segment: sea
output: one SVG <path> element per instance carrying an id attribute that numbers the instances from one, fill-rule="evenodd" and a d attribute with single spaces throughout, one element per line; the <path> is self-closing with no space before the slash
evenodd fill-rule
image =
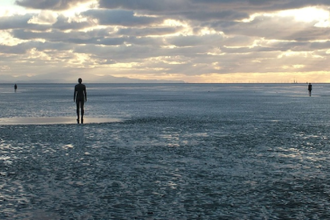
<path id="1" fill-rule="evenodd" d="M 330 84 L 313 84 L 312 96 L 308 95 L 307 84 L 94 84 L 86 83 L 88 99 L 85 105 L 85 124 L 76 124 L 75 105 L 73 100 L 74 84 L 19 84 L 16 93 L 13 84 L 0 84 L 0 219 L 16 220 L 20 219 L 35 220 L 52 219 L 56 220 L 159 219 L 229 219 L 261 219 L 330 219 Z"/>

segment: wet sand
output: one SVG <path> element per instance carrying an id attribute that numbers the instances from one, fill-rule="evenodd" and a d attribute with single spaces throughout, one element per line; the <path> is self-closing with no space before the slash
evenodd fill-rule
<path id="1" fill-rule="evenodd" d="M 77 124 L 76 118 L 72 117 L 19 117 L 13 118 L 0 118 L 0 125 L 45 125 L 50 124 L 48 125 L 54 124 L 52 125 L 59 124 Z M 110 118 L 95 118 L 85 117 L 84 120 L 84 124 L 99 123 L 106 123 L 117 122 L 121 121 L 120 119 Z"/>
<path id="2" fill-rule="evenodd" d="M 1 219 L 155 219 L 330 219 L 329 198 L 330 162 L 329 133 L 329 126 L 325 125 L 311 126 L 297 122 L 273 121 L 234 121 L 217 119 L 184 117 L 180 118 L 142 118 L 120 122 L 81 125 L 66 124 L 44 125 L 0 125 L 0 174 L 1 192 L 0 199 Z"/>
<path id="3" fill-rule="evenodd" d="M 21 94 L 0 94 L 1 107 L 0 142 L 0 219 L 21 220 L 50 219 L 54 220 L 71 219 L 89 220 L 98 219 L 188 219 L 257 219 L 330 219 L 330 124 L 329 103 L 330 85 L 317 85 L 313 96 L 309 97 L 305 85 L 197 85 L 111 85 L 105 84 L 88 87 L 90 97 L 85 110 L 86 124 L 76 125 L 75 107 L 72 101 L 72 89 L 66 85 L 48 85 L 42 88 L 31 85 Z M 49 92 L 49 86 L 57 92 Z M 118 117 L 120 121 L 112 121 Z"/>

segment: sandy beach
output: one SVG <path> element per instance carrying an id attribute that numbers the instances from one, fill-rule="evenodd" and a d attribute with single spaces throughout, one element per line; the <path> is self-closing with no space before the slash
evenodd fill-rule
<path id="1" fill-rule="evenodd" d="M 34 123 L 9 123 L 0 125 L 0 200 L 0 219 L 326 219 L 330 218 L 329 199 L 330 186 L 329 159 L 330 152 L 329 135 L 328 96 L 326 92 L 309 97 L 305 87 L 292 84 L 290 90 L 284 85 L 263 86 L 229 85 L 194 85 L 190 86 L 170 85 L 153 85 L 130 88 L 120 86 L 115 88 L 111 86 L 91 92 L 86 118 L 111 118 L 115 121 L 92 121 L 83 125 L 71 123 L 36 123 L 43 115 L 33 112 L 36 116 Z M 70 109 L 60 112 L 43 110 L 44 117 L 52 115 L 56 118 L 75 119 Z M 28 109 L 9 120 L 32 114 Z M 13 113 L 4 109 L 2 123 Z M 62 102 L 65 94 L 60 94 L 53 106 Z M 323 91 L 329 91 L 328 85 L 323 85 Z M 24 93 L 34 93 L 32 88 Z"/>

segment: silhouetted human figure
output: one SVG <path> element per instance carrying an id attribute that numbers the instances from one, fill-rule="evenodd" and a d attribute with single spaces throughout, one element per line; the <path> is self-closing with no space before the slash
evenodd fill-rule
<path id="1" fill-rule="evenodd" d="M 312 88 L 312 84 L 310 82 L 308 85 L 309 96 L 311 96 Z"/>
<path id="2" fill-rule="evenodd" d="M 79 84 L 75 85 L 74 94 L 74 100 L 76 103 L 77 122 L 79 125 L 79 117 L 80 119 L 79 111 L 79 107 L 81 111 L 81 122 L 83 125 L 84 107 L 84 102 L 88 101 L 87 100 L 87 96 L 86 87 L 83 83 L 82 85 L 82 80 L 80 77 L 78 80 Z"/>
<path id="3" fill-rule="evenodd" d="M 15 93 L 17 90 L 17 84 L 15 84 L 14 87 Z"/>

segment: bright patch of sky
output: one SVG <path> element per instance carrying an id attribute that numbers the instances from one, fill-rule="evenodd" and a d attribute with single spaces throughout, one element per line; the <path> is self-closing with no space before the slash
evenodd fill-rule
<path id="1" fill-rule="evenodd" d="M 13 6 L 15 2 L 15 0 L 2 0 L 0 3 L 1 6 Z"/>
<path id="2" fill-rule="evenodd" d="M 278 15 L 286 17 L 294 17 L 297 21 L 310 22 L 315 22 L 315 26 L 318 27 L 329 27 L 330 25 L 329 21 L 330 15 L 329 10 L 323 9 L 325 8 L 311 7 L 305 7 L 307 8 L 297 9 L 287 10 L 279 12 Z"/>

